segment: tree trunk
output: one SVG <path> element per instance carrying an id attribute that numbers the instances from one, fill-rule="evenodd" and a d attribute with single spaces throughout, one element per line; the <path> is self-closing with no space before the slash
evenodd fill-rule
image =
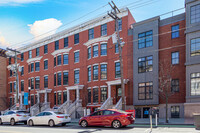
<path id="1" fill-rule="evenodd" d="M 166 96 L 166 123 L 168 123 L 168 96 Z"/>

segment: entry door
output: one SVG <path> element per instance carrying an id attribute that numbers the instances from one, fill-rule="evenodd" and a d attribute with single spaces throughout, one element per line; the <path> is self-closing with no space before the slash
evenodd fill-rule
<path id="1" fill-rule="evenodd" d="M 149 118 L 149 109 L 151 108 L 147 107 L 145 108 L 143 108 L 143 118 Z"/>
<path id="2" fill-rule="evenodd" d="M 117 85 L 116 88 L 116 102 L 118 102 L 122 95 L 122 92 L 121 85 Z"/>

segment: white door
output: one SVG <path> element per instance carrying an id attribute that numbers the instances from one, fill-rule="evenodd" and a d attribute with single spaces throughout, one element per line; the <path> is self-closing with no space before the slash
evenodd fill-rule
<path id="1" fill-rule="evenodd" d="M 44 116 L 43 117 L 42 122 L 44 125 L 48 125 L 49 123 L 50 118 L 51 120 L 52 114 L 51 112 L 44 112 Z"/>
<path id="2" fill-rule="evenodd" d="M 39 114 L 35 116 L 34 120 L 34 124 L 37 125 L 43 125 L 43 122 L 42 121 L 44 116 L 44 112 L 43 112 L 39 113 Z"/>

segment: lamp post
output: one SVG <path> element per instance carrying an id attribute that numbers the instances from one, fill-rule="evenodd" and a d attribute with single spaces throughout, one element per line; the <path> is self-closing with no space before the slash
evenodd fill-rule
<path id="1" fill-rule="evenodd" d="M 31 98 L 30 95 L 31 97 L 30 93 L 31 87 L 28 87 L 29 93 L 29 98 L 28 102 L 29 106 L 29 114 L 30 112 L 30 105 L 31 101 L 30 103 Z"/>

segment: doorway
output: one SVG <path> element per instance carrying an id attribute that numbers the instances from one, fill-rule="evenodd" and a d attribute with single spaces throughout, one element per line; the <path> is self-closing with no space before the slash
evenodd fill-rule
<path id="1" fill-rule="evenodd" d="M 122 92 L 121 85 L 117 85 L 116 88 L 116 104 L 122 96 Z"/>
<path id="2" fill-rule="evenodd" d="M 143 107 L 143 118 L 149 118 L 149 110 L 150 108 L 149 107 L 145 107 L 144 109 Z"/>

